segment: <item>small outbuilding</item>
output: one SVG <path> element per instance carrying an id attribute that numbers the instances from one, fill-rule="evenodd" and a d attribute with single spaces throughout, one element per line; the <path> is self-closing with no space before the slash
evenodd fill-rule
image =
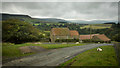
<path id="1" fill-rule="evenodd" d="M 93 38 L 92 39 L 97 41 L 110 42 L 112 40 L 110 39 L 106 36 L 107 35 L 102 34 L 98 35 L 93 36 Z"/>
<path id="2" fill-rule="evenodd" d="M 85 41 L 83 40 L 88 40 L 92 39 L 92 41 L 107 42 L 110 42 L 112 40 L 110 39 L 105 35 L 103 34 L 92 34 L 90 35 L 80 35 L 80 40 Z"/>
<path id="3" fill-rule="evenodd" d="M 88 40 L 93 38 L 93 36 L 98 35 L 100 34 L 92 34 L 90 35 L 80 35 L 80 40 Z"/>

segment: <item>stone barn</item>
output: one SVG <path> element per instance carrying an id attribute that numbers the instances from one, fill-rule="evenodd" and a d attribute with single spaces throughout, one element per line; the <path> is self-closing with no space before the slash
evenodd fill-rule
<path id="1" fill-rule="evenodd" d="M 52 28 L 50 32 L 50 36 L 51 42 L 55 42 L 56 39 L 79 39 L 79 35 L 78 31 L 74 30 L 70 30 L 67 28 Z"/>

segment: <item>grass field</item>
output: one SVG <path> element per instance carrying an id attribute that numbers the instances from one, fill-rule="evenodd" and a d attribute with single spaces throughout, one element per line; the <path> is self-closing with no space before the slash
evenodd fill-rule
<path id="1" fill-rule="evenodd" d="M 115 52 L 113 46 L 103 46 L 99 47 L 103 49 L 103 51 L 101 52 L 96 51 L 96 48 L 86 51 L 78 55 L 72 59 L 69 60 L 62 64 L 61 63 L 61 68 L 64 68 L 64 66 L 117 66 L 118 64 L 117 60 L 116 62 L 116 57 Z"/>
<path id="2" fill-rule="evenodd" d="M 3 43 L 2 48 L 2 54 L 3 58 L 6 57 L 4 58 L 9 57 L 17 57 L 30 55 L 35 53 L 22 54 L 18 48 L 24 46 L 40 46 L 47 49 L 52 49 L 61 48 L 74 46 L 78 46 L 85 45 L 84 43 L 82 44 L 39 44 L 27 43 L 14 45 L 14 44 L 7 43 Z"/>
<path id="3" fill-rule="evenodd" d="M 113 25 L 111 24 L 92 24 L 91 27 L 93 29 L 102 29 L 109 28 Z M 90 25 L 85 25 L 87 26 L 80 27 L 80 29 L 89 28 L 90 28 Z"/>

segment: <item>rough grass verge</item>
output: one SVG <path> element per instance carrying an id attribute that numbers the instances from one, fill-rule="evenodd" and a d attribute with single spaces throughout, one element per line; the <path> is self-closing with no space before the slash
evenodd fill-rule
<path id="1" fill-rule="evenodd" d="M 89 50 L 84 52 L 69 60 L 64 63 L 63 62 L 60 66 L 60 68 L 64 68 L 66 66 L 118 66 L 118 63 L 116 59 L 116 56 L 113 46 L 101 46 L 100 48 L 104 49 L 103 50 L 102 52 L 98 52 L 96 49 L 96 48 Z"/>

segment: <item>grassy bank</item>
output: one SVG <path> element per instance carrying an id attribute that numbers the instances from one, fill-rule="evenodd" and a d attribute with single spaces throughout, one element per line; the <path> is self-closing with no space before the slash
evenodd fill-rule
<path id="1" fill-rule="evenodd" d="M 22 44 L 20 45 L 21 44 L 17 45 L 9 43 L 3 43 L 2 46 L 2 54 L 3 58 L 2 56 L 3 59 L 10 58 L 18 57 L 25 56 L 33 54 L 33 53 L 26 54 L 22 54 L 20 50 L 18 48 L 22 46 L 23 45 L 24 46 L 26 46 Z"/>
<path id="2" fill-rule="evenodd" d="M 118 62 L 116 60 L 116 56 L 113 46 L 103 46 L 99 47 L 103 49 L 103 51 L 101 52 L 96 51 L 96 48 L 86 51 L 78 55 L 72 59 L 71 59 L 68 61 L 60 65 L 63 67 L 66 66 L 117 66 L 118 64 Z"/>
<path id="3" fill-rule="evenodd" d="M 2 53 L 3 59 L 9 57 L 9 58 L 12 57 L 17 57 L 30 55 L 35 53 L 22 54 L 18 48 L 24 46 L 38 46 L 48 49 L 54 49 L 68 47 L 77 46 L 86 45 L 84 44 L 38 44 L 30 43 L 18 44 L 14 45 L 16 44 L 7 43 L 3 43 L 2 48 Z"/>

